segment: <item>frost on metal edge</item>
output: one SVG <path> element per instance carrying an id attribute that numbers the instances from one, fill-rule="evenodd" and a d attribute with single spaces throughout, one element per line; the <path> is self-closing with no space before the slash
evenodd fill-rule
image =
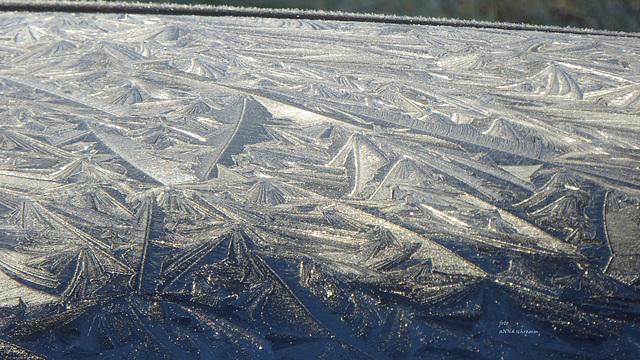
<path id="1" fill-rule="evenodd" d="M 637 308 L 640 271 L 640 124 L 639 45 L 633 39 L 520 31 L 279 19 L 224 18 L 13 13 L 0 20 L 0 356 L 30 358 L 135 358 L 140 356 L 187 359 L 230 358 L 401 358 L 418 357 L 467 358 L 472 351 L 490 359 L 540 353 L 550 356 L 598 357 L 638 353 Z"/>

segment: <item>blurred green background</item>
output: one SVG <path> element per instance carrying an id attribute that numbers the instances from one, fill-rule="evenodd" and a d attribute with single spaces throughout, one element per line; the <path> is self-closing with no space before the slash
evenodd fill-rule
<path id="1" fill-rule="evenodd" d="M 398 15 L 468 19 L 547 25 L 566 26 L 634 32 L 640 32 L 640 0 L 448 0 L 294 0 L 206 0 L 186 1 L 174 0 L 170 2 L 201 4 L 242 6 L 269 8 L 286 8 L 330 10 L 365 13 L 392 14 Z"/>

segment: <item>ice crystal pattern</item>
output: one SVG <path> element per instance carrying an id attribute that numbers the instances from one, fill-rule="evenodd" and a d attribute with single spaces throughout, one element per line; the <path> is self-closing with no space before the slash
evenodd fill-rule
<path id="1" fill-rule="evenodd" d="M 32 359 L 116 359 L 317 358 L 321 359 L 482 358 L 632 358 L 640 353 L 640 292 L 640 42 L 628 38 L 485 29 L 272 19 L 6 13 L 0 19 L 0 357 Z"/>

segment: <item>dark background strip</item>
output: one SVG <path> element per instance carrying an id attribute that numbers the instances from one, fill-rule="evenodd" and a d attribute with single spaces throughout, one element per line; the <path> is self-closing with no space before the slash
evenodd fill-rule
<path id="1" fill-rule="evenodd" d="M 78 1 L 9 1 L 0 3 L 0 11 L 58 12 L 97 13 L 117 13 L 140 14 L 175 15 L 219 16 L 234 16 L 295 19 L 348 21 L 422 25 L 439 25 L 465 27 L 488 28 L 510 30 L 524 30 L 611 36 L 640 38 L 640 34 L 615 31 L 536 25 L 481 21 L 384 15 L 350 13 L 331 11 L 279 9 L 247 8 L 240 7 L 146 3 L 108 2 Z"/>

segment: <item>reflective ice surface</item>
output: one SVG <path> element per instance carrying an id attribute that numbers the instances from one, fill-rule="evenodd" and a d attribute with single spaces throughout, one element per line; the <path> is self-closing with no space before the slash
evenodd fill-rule
<path id="1" fill-rule="evenodd" d="M 0 357 L 34 359 L 157 359 L 274 358 L 365 359 L 410 358 L 443 359 L 582 358 L 632 357 L 640 352 L 640 291 L 640 41 L 630 38 L 485 29 L 269 19 L 8 13 L 0 15 Z"/>

